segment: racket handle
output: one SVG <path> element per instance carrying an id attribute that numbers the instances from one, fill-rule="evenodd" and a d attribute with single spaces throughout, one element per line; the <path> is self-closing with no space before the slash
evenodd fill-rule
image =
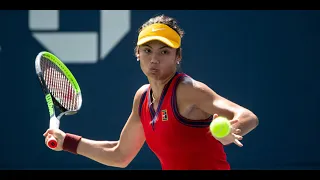
<path id="1" fill-rule="evenodd" d="M 52 148 L 52 149 L 56 148 L 58 144 L 57 141 L 54 136 L 52 136 L 48 139 L 47 143 L 48 147 Z"/>
<path id="2" fill-rule="evenodd" d="M 49 127 L 52 129 L 59 129 L 60 124 L 60 120 L 58 119 L 54 116 L 53 115 L 50 119 L 50 123 Z M 48 139 L 47 144 L 47 146 L 53 149 L 57 147 L 58 144 L 57 141 L 54 136 L 52 136 Z"/>

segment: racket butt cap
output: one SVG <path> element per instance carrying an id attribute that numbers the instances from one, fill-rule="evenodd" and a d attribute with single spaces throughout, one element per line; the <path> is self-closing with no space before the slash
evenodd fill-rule
<path id="1" fill-rule="evenodd" d="M 57 140 L 53 137 L 50 137 L 48 141 L 47 142 L 48 147 L 52 148 L 52 149 L 56 148 L 58 143 L 57 144 Z"/>

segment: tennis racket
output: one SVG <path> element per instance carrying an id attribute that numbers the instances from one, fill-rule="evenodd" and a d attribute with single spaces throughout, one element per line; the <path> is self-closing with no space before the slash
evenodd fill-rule
<path id="1" fill-rule="evenodd" d="M 82 97 L 80 88 L 75 78 L 71 72 L 61 60 L 53 54 L 48 52 L 43 51 L 39 53 L 36 57 L 35 61 L 35 65 L 36 73 L 40 82 L 40 85 L 45 96 L 45 98 L 49 112 L 49 128 L 51 129 L 55 128 L 59 129 L 60 125 L 60 120 L 63 115 L 72 115 L 78 112 L 81 107 L 82 103 Z M 48 147 L 53 148 L 53 149 L 57 147 L 57 140 L 52 136 L 47 142 Z M 58 114 L 58 116 L 55 115 Z"/>

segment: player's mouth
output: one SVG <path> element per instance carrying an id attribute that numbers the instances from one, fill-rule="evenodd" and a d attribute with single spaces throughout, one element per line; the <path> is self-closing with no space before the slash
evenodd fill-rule
<path id="1" fill-rule="evenodd" d="M 154 67 L 150 67 L 149 69 L 151 72 L 155 72 L 159 71 L 159 69 Z"/>

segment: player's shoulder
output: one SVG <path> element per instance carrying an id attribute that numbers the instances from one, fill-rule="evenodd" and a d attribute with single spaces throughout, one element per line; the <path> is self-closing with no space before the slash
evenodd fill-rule
<path id="1" fill-rule="evenodd" d="M 186 74 L 184 74 L 184 76 L 180 81 L 177 88 L 181 91 L 188 92 L 188 90 L 193 90 L 198 89 L 204 86 L 205 84 L 202 82 Z"/>
<path id="2" fill-rule="evenodd" d="M 143 85 L 139 88 L 138 89 L 136 92 L 135 96 L 135 100 L 140 100 L 140 99 L 144 92 L 145 93 L 146 92 L 150 85 L 149 84 L 145 84 Z"/>
<path id="3" fill-rule="evenodd" d="M 141 86 L 137 91 L 137 93 L 142 94 L 145 92 L 147 92 L 145 91 L 149 88 L 150 84 L 145 84 Z"/>
<path id="4" fill-rule="evenodd" d="M 183 76 L 180 81 L 178 85 L 178 86 L 180 89 L 183 88 L 192 88 L 198 81 L 194 79 L 194 78 L 189 75 L 185 73 L 183 73 Z"/>

